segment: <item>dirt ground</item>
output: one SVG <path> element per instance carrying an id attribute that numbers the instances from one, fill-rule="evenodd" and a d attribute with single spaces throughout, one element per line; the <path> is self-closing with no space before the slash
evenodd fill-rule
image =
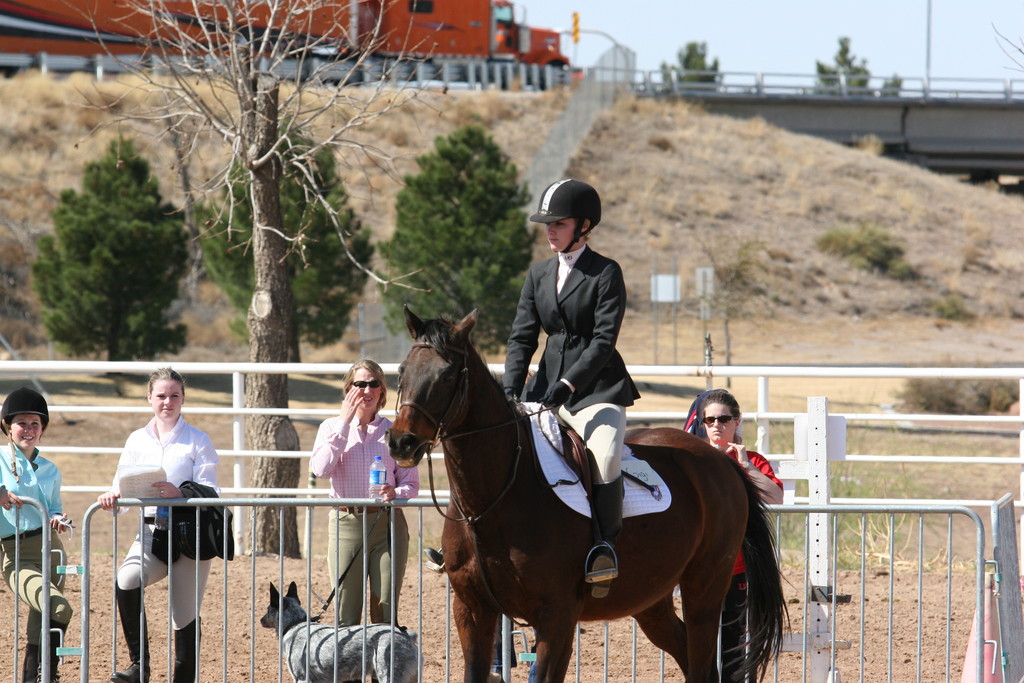
<path id="1" fill-rule="evenodd" d="M 863 680 L 891 680 L 943 681 L 948 673 L 958 680 L 974 605 L 969 576 L 955 581 L 950 609 L 951 659 L 945 660 L 946 576 L 940 573 L 923 574 L 923 598 L 918 605 L 915 576 L 895 576 L 895 600 L 885 573 L 870 576 L 862 602 L 858 574 L 845 573 L 839 577 L 844 589 L 855 594 L 854 604 L 840 608 L 839 636 L 850 643 L 850 649 L 836 651 L 836 664 L 847 680 L 857 680 L 863 664 Z M 279 672 L 278 644 L 271 631 L 258 626 L 268 602 L 267 584 L 297 580 L 304 599 L 307 570 L 314 590 L 322 596 L 330 589 L 324 557 L 315 557 L 309 565 L 300 560 L 245 556 L 227 564 L 214 562 L 203 610 L 203 649 L 201 681 L 290 681 L 287 671 Z M 672 660 L 663 662 L 659 652 L 633 626 L 631 619 L 607 624 L 609 648 L 605 651 L 605 624 L 583 624 L 578 650 L 581 682 L 604 680 L 604 666 L 610 681 L 656 681 L 664 666 L 665 681 L 684 680 Z M 423 681 L 461 680 L 461 656 L 455 631 L 448 624 L 445 577 L 410 566 L 402 592 L 402 623 L 420 632 L 423 645 Z M 89 667 L 88 681 L 105 681 L 111 672 L 113 558 L 97 554 L 89 569 L 91 585 Z M 166 582 L 160 582 L 148 594 L 154 681 L 169 680 L 166 670 Z M 802 576 L 791 571 L 787 572 L 790 618 L 795 629 L 802 623 L 804 604 L 799 598 Z M 783 653 L 778 660 L 779 681 L 801 680 L 801 667 L 809 665 L 799 653 Z M 65 680 L 79 680 L 80 664 L 74 657 L 60 669 Z M 70 576 L 68 594 L 74 605 L 80 605 L 82 578 Z M 82 642 L 78 613 L 68 635 L 72 646 Z M 0 634 L 0 652 L 12 653 L 11 628 Z M 511 680 L 526 681 L 526 665 L 515 668 Z M 124 643 L 117 634 L 119 667 L 125 666 Z M 1 677 L 9 681 L 12 658 L 7 658 Z M 893 603 L 895 625 L 890 625 L 887 605 Z M 10 605 L 11 595 L 5 588 L 1 604 Z M 917 640 L 923 641 L 923 659 L 917 657 Z M 417 604 L 422 598 L 423 618 L 417 618 Z M 577 662 L 571 663 L 569 680 L 573 680 Z M 521 636 L 517 636 L 517 651 L 523 652 Z M 859 612 L 866 609 L 863 632 Z M 636 645 L 635 666 L 632 649 Z"/>
<path id="2" fill-rule="evenodd" d="M 841 592 L 853 596 L 850 604 L 839 607 L 838 637 L 849 646 L 836 652 L 836 666 L 847 680 L 935 681 L 959 678 L 974 609 L 973 574 L 959 570 L 948 584 L 944 570 L 922 572 L 919 589 L 917 567 L 900 563 L 869 568 L 862 586 L 859 571 L 840 571 L 836 584 Z M 278 642 L 270 630 L 258 626 L 268 603 L 268 583 L 283 585 L 296 580 L 304 605 L 307 586 L 322 598 L 330 591 L 325 556 L 315 553 L 309 561 L 266 555 L 241 554 L 232 562 L 214 561 L 203 608 L 202 681 L 291 681 L 286 669 L 279 668 Z M 138 521 L 123 518 L 119 523 L 117 556 L 110 554 L 113 527 L 105 513 L 99 513 L 90 540 L 92 555 L 89 565 L 89 675 L 80 678 L 80 661 L 71 657 L 61 670 L 64 680 L 106 681 L 114 666 L 113 645 L 116 641 L 118 669 L 126 664 L 124 644 L 114 626 L 113 575 Z M 682 681 L 684 677 L 670 658 L 666 661 L 629 619 L 615 622 L 583 624 L 567 681 L 656 681 L 663 672 L 666 681 Z M 447 582 L 443 576 L 424 570 L 414 537 L 400 604 L 400 622 L 419 633 L 423 647 L 423 682 L 462 681 L 462 659 L 457 635 L 450 621 Z M 154 681 L 168 680 L 166 581 L 147 589 Z M 786 554 L 785 582 L 791 630 L 798 633 L 808 617 L 801 557 Z M 811 664 L 800 652 L 787 652 L 778 657 L 778 679 L 784 681 L 803 680 Z M 81 601 L 84 577 L 69 576 L 67 593 L 77 611 L 68 635 L 70 645 L 81 644 Z M 0 652 L 13 653 L 13 627 L 0 631 Z M 424 535 L 431 536 L 437 525 L 437 513 L 428 509 L 423 512 Z M 69 543 L 70 563 L 82 562 L 81 536 Z M 533 633 L 528 627 L 516 639 L 517 652 L 523 652 Z M 0 604 L 6 612 L 14 597 L 5 586 L 0 591 Z M 0 678 L 8 681 L 14 656 L 7 654 Z M 512 681 L 526 681 L 526 665 L 513 669 Z M 412 529 L 419 528 L 418 512 L 409 511 Z M 314 535 L 314 548 L 324 548 L 319 532 Z M 24 632 L 24 609 L 19 630 Z"/>

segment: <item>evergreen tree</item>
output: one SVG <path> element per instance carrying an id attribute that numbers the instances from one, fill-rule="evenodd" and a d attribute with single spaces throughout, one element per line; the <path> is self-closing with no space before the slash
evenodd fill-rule
<path id="1" fill-rule="evenodd" d="M 293 250 L 288 255 L 289 278 L 295 310 L 290 338 L 290 361 L 300 361 L 298 342 L 301 338 L 317 347 L 340 341 L 346 330 L 351 310 L 368 277 L 348 259 L 334 225 L 320 199 L 324 199 L 337 210 L 341 230 L 348 240 L 353 255 L 362 263 L 368 263 L 373 251 L 368 231 L 364 231 L 351 209 L 346 207 L 347 195 L 336 171 L 336 162 L 330 150 L 324 149 L 317 154 L 314 175 L 320 197 L 308 196 L 295 165 L 286 165 L 281 185 L 281 208 L 285 224 L 296 233 L 302 233 L 301 251 Z M 207 275 L 219 286 L 240 314 L 233 327 L 240 335 L 246 333 L 245 314 L 252 301 L 255 280 L 253 260 L 248 248 L 252 238 L 252 204 L 246 194 L 250 186 L 246 183 L 233 183 L 230 191 L 234 196 L 230 207 L 225 197 L 225 207 L 201 205 L 197 210 L 206 229 L 201 241 Z M 290 153 L 296 153 L 309 143 L 300 142 L 290 148 Z M 229 230 L 227 211 L 232 211 Z"/>
<path id="2" fill-rule="evenodd" d="M 81 194 L 70 189 L 63 191 L 53 213 L 54 235 L 41 238 L 38 257 L 32 266 L 33 283 L 40 300 L 44 327 L 59 349 L 73 355 L 106 352 L 109 361 L 153 358 L 163 352 L 176 352 L 185 342 L 185 326 L 168 324 L 167 311 L 179 293 L 179 281 L 186 267 L 186 238 L 181 218 L 171 205 L 162 203 L 156 180 L 150 174 L 149 163 L 137 155 L 131 140 L 119 139 L 112 142 L 104 158 L 86 165 Z"/>
<path id="3" fill-rule="evenodd" d="M 849 37 L 839 37 L 839 48 L 834 58 L 834 65 L 828 65 L 818 61 L 816 67 L 819 87 L 827 93 L 839 93 L 839 77 L 844 75 L 848 89 L 867 89 L 870 79 L 870 72 L 867 67 L 867 62 L 864 58 L 859 61 L 852 53 L 850 46 L 851 41 Z"/>
<path id="4" fill-rule="evenodd" d="M 403 303 L 426 315 L 448 314 L 458 319 L 479 306 L 482 314 L 474 332 L 479 348 L 494 351 L 507 341 L 524 275 L 530 263 L 534 233 L 526 227 L 526 215 L 522 208 L 529 198 L 525 188 L 518 183 L 516 167 L 480 125 L 459 128 L 449 136 L 436 138 L 434 151 L 418 158 L 419 174 L 405 177 L 405 188 L 399 193 L 396 204 L 397 214 L 394 238 L 380 248 L 392 272 L 413 273 L 406 281 L 420 290 L 392 288 L 384 292 L 388 323 L 395 329 L 404 328 Z"/>
<path id="5" fill-rule="evenodd" d="M 664 82 L 669 83 L 673 81 L 682 82 L 711 83 L 718 82 L 719 61 L 716 57 L 713 62 L 708 63 L 708 50 L 706 42 L 691 41 L 686 44 L 684 49 L 679 50 L 677 54 L 678 66 L 671 65 L 663 61 L 661 68 Z"/>

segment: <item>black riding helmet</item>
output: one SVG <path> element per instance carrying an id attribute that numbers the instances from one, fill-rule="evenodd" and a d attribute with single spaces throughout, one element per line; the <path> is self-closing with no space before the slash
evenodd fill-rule
<path id="1" fill-rule="evenodd" d="M 44 431 L 47 426 L 49 418 L 47 402 L 41 394 L 27 387 L 22 387 L 10 393 L 4 401 L 0 410 L 0 430 L 6 435 L 12 417 L 22 414 L 40 415 Z"/>
<path id="2" fill-rule="evenodd" d="M 548 187 L 541 196 L 536 213 L 530 217 L 531 222 L 550 223 L 569 218 L 576 218 L 577 222 L 572 241 L 564 251 L 568 253 L 580 238 L 591 231 L 601 220 L 601 202 L 597 191 L 587 183 L 576 179 L 566 178 L 555 182 Z M 591 223 L 585 231 L 582 225 L 584 219 L 588 219 Z"/>

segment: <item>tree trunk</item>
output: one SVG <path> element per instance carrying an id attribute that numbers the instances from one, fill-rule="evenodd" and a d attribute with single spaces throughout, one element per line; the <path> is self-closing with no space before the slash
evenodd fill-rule
<path id="1" fill-rule="evenodd" d="M 282 168 L 276 156 L 259 163 L 272 148 L 278 133 L 278 92 L 276 88 L 257 87 L 245 126 L 250 175 L 252 180 L 253 250 L 255 285 L 253 300 L 248 312 L 251 362 L 286 362 L 289 356 L 294 305 L 285 260 L 290 245 L 282 236 L 284 232 L 279 193 Z M 300 557 L 295 508 L 288 507 L 281 517 L 274 508 L 261 509 L 254 516 L 254 552 L 279 550 L 286 557 Z M 246 440 L 249 448 L 263 450 L 299 450 L 299 440 L 293 425 L 288 417 L 259 415 L 246 418 Z M 254 459 L 251 477 L 252 487 L 281 488 L 297 488 L 299 484 L 299 463 L 298 459 L 266 457 Z M 287 376 L 280 374 L 257 374 L 246 377 L 245 402 L 247 407 L 284 408 L 288 406 Z"/>

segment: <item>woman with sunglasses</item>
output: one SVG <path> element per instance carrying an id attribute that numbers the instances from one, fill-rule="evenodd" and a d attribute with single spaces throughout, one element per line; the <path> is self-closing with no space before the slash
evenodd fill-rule
<path id="1" fill-rule="evenodd" d="M 729 391 L 719 389 L 707 393 L 704 398 L 701 420 L 705 428 L 707 441 L 740 464 L 750 479 L 758 488 L 763 501 L 770 504 L 781 504 L 783 500 L 783 484 L 776 476 L 770 463 L 760 454 L 745 449 L 740 432 L 741 414 L 738 402 Z M 734 567 L 731 587 L 724 601 L 721 622 L 722 681 L 734 681 L 742 662 L 745 637 L 745 604 L 747 591 L 744 560 L 741 552 Z"/>
<path id="2" fill-rule="evenodd" d="M 362 359 L 352 364 L 343 381 L 344 394 L 339 416 L 326 419 L 319 427 L 310 460 L 310 469 L 316 476 L 329 479 L 333 498 L 367 498 L 370 467 L 377 455 L 386 466 L 386 481 L 379 496 L 384 502 L 415 497 L 419 490 L 419 476 L 416 468 L 400 468 L 391 457 L 386 444 L 386 434 L 392 423 L 378 413 L 387 401 L 386 379 L 382 368 L 372 360 Z M 370 508 L 342 505 L 330 509 L 328 520 L 328 563 L 332 584 L 337 587 L 340 574 L 345 573 L 339 592 L 340 625 L 346 626 L 360 624 L 365 587 L 364 577 L 368 575 L 373 599 L 370 605 L 372 623 L 397 621 L 397 604 L 408 555 L 409 536 L 408 527 L 400 508 Z M 364 516 L 367 528 L 366 547 L 369 565 L 365 571 L 362 565 Z M 392 525 L 389 512 L 394 514 L 395 556 L 392 563 L 390 535 Z M 395 597 L 392 603 L 392 583 Z"/>

